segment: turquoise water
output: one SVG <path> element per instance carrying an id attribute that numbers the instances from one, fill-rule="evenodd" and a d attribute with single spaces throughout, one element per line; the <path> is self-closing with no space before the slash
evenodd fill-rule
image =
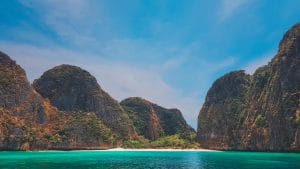
<path id="1" fill-rule="evenodd" d="M 235 152 L 92 152 L 94 151 L 80 152 L 73 151 L 71 152 L 0 152 L 0 169 L 300 169 L 300 154 L 286 153 L 257 153 Z"/>

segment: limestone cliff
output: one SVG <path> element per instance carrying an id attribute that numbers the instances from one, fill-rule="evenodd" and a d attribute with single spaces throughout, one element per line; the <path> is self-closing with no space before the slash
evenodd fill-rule
<path id="1" fill-rule="evenodd" d="M 101 88 L 96 79 L 88 72 L 78 67 L 69 65 L 61 65 L 47 71 L 38 79 L 31 86 L 27 79 L 25 71 L 4 53 L 0 53 L 0 150 L 30 150 L 53 149 L 67 150 L 74 149 L 96 149 L 109 148 L 122 145 L 125 140 L 136 140 L 140 139 L 139 134 L 151 140 L 164 136 L 179 134 L 190 139 L 191 133 L 196 133 L 185 121 L 180 111 L 176 109 L 166 109 L 140 98 L 130 98 L 121 102 L 122 106 L 105 92 Z"/>
<path id="2" fill-rule="evenodd" d="M 109 96 L 106 92 L 102 90 L 96 79 L 88 72 L 78 67 L 69 65 L 61 65 L 47 71 L 38 79 L 34 81 L 33 85 L 37 92 L 41 94 L 45 98 L 49 99 L 51 103 L 61 111 L 78 112 L 95 112 L 96 116 L 103 121 L 104 124 L 110 128 L 118 135 L 120 139 L 125 139 L 130 138 L 135 136 L 135 132 L 131 122 L 127 114 L 119 104 L 118 102 Z"/>
<path id="3" fill-rule="evenodd" d="M 25 71 L 5 54 L 0 52 L 0 128 L 0 149 L 28 149 L 31 147 L 40 146 L 48 141 L 42 139 L 48 135 L 54 135 L 60 128 L 59 122 L 56 118 L 59 112 L 55 108 L 51 107 L 48 102 L 32 89 L 26 77 Z"/>
<path id="4" fill-rule="evenodd" d="M 101 119 L 96 118 L 95 112 L 81 112 L 75 111 L 66 113 L 60 111 L 33 89 L 28 81 L 24 70 L 12 60 L 5 53 L 0 53 L 0 150 L 11 150 L 56 149 L 78 149 L 93 148 L 110 147 L 117 143 L 118 137 L 106 126 Z"/>
<path id="5" fill-rule="evenodd" d="M 266 151 L 300 151 L 300 54 L 300 24 L 297 24 L 288 31 L 285 35 L 279 46 L 278 54 L 272 60 L 268 65 L 260 68 L 251 76 L 240 71 L 231 73 L 217 80 L 209 91 L 203 107 L 200 112 L 198 122 L 198 140 L 205 148 L 243 150 Z"/>
<path id="6" fill-rule="evenodd" d="M 239 144 L 240 140 L 239 131 L 243 123 L 245 116 L 242 112 L 245 108 L 245 98 L 248 88 L 250 84 L 250 76 L 245 74 L 244 71 L 235 71 L 237 72 L 232 72 L 224 76 L 216 81 L 208 92 L 205 102 L 202 108 L 199 116 L 198 127 L 198 137 L 200 142 L 202 146 L 207 147 L 214 149 L 218 149 L 221 147 L 225 149 L 230 148 L 236 148 Z"/>

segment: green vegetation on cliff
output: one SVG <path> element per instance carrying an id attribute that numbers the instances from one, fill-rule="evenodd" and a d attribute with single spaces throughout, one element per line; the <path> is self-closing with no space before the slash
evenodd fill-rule
<path id="1" fill-rule="evenodd" d="M 178 149 L 195 148 L 200 148 L 200 147 L 199 143 L 197 143 L 195 138 L 196 134 L 195 133 L 189 137 L 191 138 L 189 139 L 184 137 L 179 134 L 172 135 L 158 138 L 157 140 L 151 141 L 142 137 L 141 137 L 137 140 L 133 140 L 125 141 L 123 147 L 126 148 L 167 148 Z"/>

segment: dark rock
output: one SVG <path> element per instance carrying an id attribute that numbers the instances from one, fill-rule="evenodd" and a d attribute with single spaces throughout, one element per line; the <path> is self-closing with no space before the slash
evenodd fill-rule
<path id="1" fill-rule="evenodd" d="M 69 65 L 61 65 L 54 68 L 45 72 L 40 78 L 34 81 L 33 85 L 37 92 L 38 92 L 45 98 L 49 99 L 51 103 L 55 106 L 60 110 L 65 111 L 95 112 L 99 119 L 100 119 L 116 133 L 123 139 L 134 137 L 135 135 L 134 129 L 129 119 L 127 114 L 119 104 L 117 101 L 110 97 L 107 93 L 102 90 L 97 81 L 91 74 L 84 70 L 78 67 Z"/>

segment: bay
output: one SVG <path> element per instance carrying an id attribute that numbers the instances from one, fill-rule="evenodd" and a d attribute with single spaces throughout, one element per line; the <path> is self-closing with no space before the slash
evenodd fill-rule
<path id="1" fill-rule="evenodd" d="M 114 152 L 98 151 L 71 151 L 67 152 L 61 151 L 47 151 L 43 152 L 0 152 L 0 169 L 300 169 L 300 154 L 294 153 L 267 153 L 245 152 L 146 152 L 125 152 L 118 151 Z"/>

